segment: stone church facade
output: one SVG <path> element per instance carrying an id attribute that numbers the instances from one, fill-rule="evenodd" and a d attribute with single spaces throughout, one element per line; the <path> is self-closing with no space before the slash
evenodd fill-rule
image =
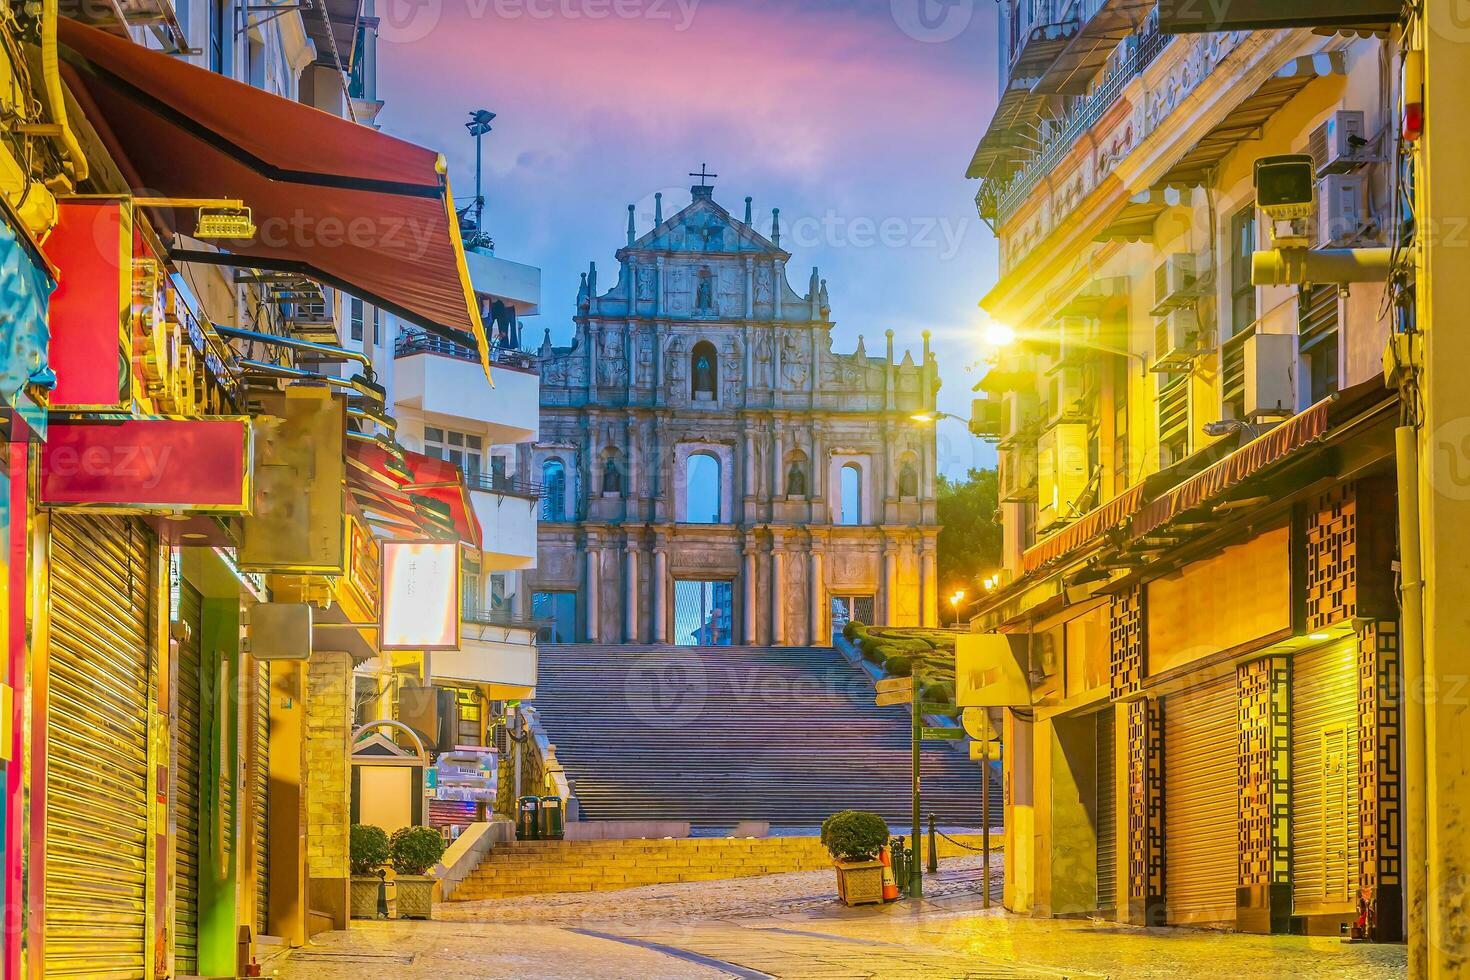
<path id="1" fill-rule="evenodd" d="M 544 486 L 537 567 L 529 576 L 535 614 L 555 622 L 548 638 L 565 642 L 784 645 L 824 644 L 849 616 L 901 625 L 934 625 L 937 612 L 934 426 L 911 417 L 933 409 L 939 383 L 926 332 L 922 360 L 895 358 L 891 330 L 881 355 L 833 352 L 827 286 L 814 268 L 805 296 L 793 290 L 786 279 L 790 254 L 780 248 L 779 211 L 768 239 L 752 227 L 749 197 L 742 222 L 714 201 L 712 187 L 700 185 L 683 209 L 647 233 L 636 238 L 633 207 L 615 285 L 601 293 L 595 263 L 583 277 L 572 347 L 541 346 L 541 442 L 522 448 L 522 472 L 535 473 Z"/>

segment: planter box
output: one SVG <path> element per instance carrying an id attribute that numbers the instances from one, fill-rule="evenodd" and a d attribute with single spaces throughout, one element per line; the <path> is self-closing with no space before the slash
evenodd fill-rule
<path id="1" fill-rule="evenodd" d="M 352 877 L 351 882 L 351 917 L 355 919 L 376 919 L 379 911 L 379 890 L 382 883 L 378 877 Z"/>
<path id="2" fill-rule="evenodd" d="M 881 861 L 852 862 L 840 861 L 834 863 L 839 897 L 848 906 L 879 903 L 883 903 L 883 865 Z"/>
<path id="3" fill-rule="evenodd" d="M 412 876 L 398 875 L 395 880 L 397 893 L 397 918 L 402 919 L 431 919 L 434 891 L 437 879 L 427 876 Z"/>

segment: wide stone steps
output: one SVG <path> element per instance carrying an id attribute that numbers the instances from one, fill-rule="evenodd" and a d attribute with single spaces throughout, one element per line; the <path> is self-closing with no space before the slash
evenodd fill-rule
<path id="1" fill-rule="evenodd" d="M 816 837 L 789 837 L 761 839 L 691 839 L 669 840 L 520 842 L 497 845 L 480 865 L 453 893 L 454 902 L 505 898 L 541 894 L 618 890 L 648 885 L 720 880 L 788 872 L 830 869 L 832 861 Z M 937 849 L 941 858 L 974 853 L 941 838 Z M 957 835 L 955 839 L 978 849 L 979 835 Z"/>
<path id="2" fill-rule="evenodd" d="M 814 827 L 836 809 L 870 809 L 897 825 L 908 822 L 910 807 L 910 722 L 906 707 L 876 708 L 871 681 L 830 648 L 708 648 L 578 645 L 541 647 L 536 708 L 577 795 L 585 820 L 674 820 L 727 828 L 742 820 L 766 821 L 781 827 Z M 979 826 L 980 766 L 969 759 L 963 743 L 925 743 L 923 750 L 923 813 L 935 813 L 942 826 Z M 999 813 L 999 786 L 993 782 L 992 812 Z"/>

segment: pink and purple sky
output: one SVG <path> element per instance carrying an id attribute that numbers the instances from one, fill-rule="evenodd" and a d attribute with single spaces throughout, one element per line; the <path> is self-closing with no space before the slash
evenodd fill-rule
<path id="1" fill-rule="evenodd" d="M 850 351 L 861 333 L 870 354 L 881 353 L 886 329 L 918 359 L 923 329 L 931 330 L 943 380 L 941 409 L 967 418 L 978 347 L 978 301 L 995 279 L 995 241 L 974 212 L 975 185 L 963 173 L 994 105 L 996 86 L 995 4 L 987 0 L 379 0 L 379 92 L 387 102 L 380 121 L 386 131 L 445 152 L 460 203 L 473 196 L 473 144 L 462 126 L 469 110 L 483 107 L 499 113 L 486 144 L 487 226 L 500 256 L 543 268 L 543 313 L 526 321 L 531 338 L 549 328 L 556 343 L 568 343 L 579 274 L 595 259 L 604 289 L 616 279 L 614 252 L 624 242 L 628 204 L 639 205 L 638 233 L 651 227 L 653 193 L 664 191 L 666 216 L 688 203 L 689 172 L 708 162 L 719 202 L 740 218 L 747 194 L 755 197 L 756 226 L 768 233 L 771 207 L 780 207 L 793 287 L 804 293 L 812 264 L 829 280 L 836 350 Z M 942 470 L 953 475 L 994 458 L 953 421 L 940 426 Z"/>

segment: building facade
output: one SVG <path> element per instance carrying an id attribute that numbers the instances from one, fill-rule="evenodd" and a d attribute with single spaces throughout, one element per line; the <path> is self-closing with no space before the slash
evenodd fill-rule
<path id="1" fill-rule="evenodd" d="M 1399 218 L 1393 49 L 1368 26 L 1338 34 L 1300 30 L 1162 34 L 1154 3 L 1047 1 L 1003 4 L 1001 101 L 969 171 L 982 185 L 976 203 L 1001 240 L 1001 280 L 982 305 L 1018 339 L 996 355 L 972 428 L 998 442 L 1006 570 L 975 608 L 974 629 L 1007 634 L 1029 696 L 1005 710 L 1007 907 L 1042 914 L 1099 913 L 1127 921 L 1394 939 L 1402 934 L 1401 758 L 1393 448 L 1398 396 L 1384 384 L 1382 351 L 1404 314 L 1380 284 L 1259 286 L 1252 281 L 1252 254 L 1272 247 L 1271 224 L 1256 207 L 1252 169 L 1261 156 L 1309 154 L 1317 177 L 1317 215 L 1297 229 L 1314 249 L 1389 245 Z"/>
<path id="2" fill-rule="evenodd" d="M 804 295 L 789 286 L 776 211 L 770 238 L 754 230 L 750 198 L 742 221 L 724 210 L 704 183 L 692 189 L 692 203 L 665 220 L 660 196 L 654 228 L 639 237 L 630 205 L 627 245 L 617 252 L 617 281 L 604 292 L 594 263 L 580 287 L 574 344 L 559 349 L 547 338 L 536 355 L 542 383 L 540 440 L 523 450 L 523 465 L 544 487 L 532 608 L 561 642 L 783 645 L 827 642 L 850 616 L 895 624 L 932 625 L 936 615 L 935 439 L 932 426 L 911 417 L 932 410 L 939 379 L 926 339 L 921 361 L 895 355 L 891 330 L 883 354 L 833 352 L 828 287 L 814 268 Z"/>

